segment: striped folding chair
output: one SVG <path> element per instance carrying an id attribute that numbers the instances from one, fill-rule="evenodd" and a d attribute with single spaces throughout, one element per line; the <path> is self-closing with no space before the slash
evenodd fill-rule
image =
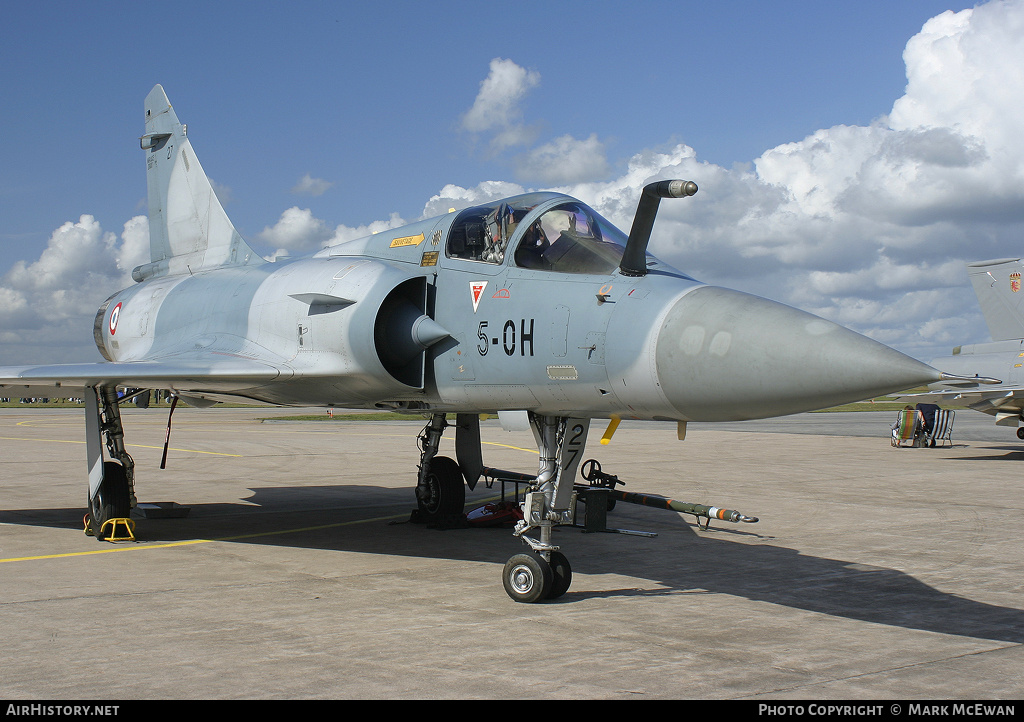
<path id="1" fill-rule="evenodd" d="M 947 442 L 952 447 L 951 434 L 955 413 L 951 410 L 943 410 L 941 409 L 936 411 L 931 431 L 926 441 L 928 446 L 935 446 L 936 442 L 943 443 Z"/>
<path id="2" fill-rule="evenodd" d="M 898 447 L 905 445 L 905 442 L 909 441 L 911 446 L 917 446 L 917 415 L 916 411 L 900 410 L 898 417 L 897 422 L 892 428 L 891 446 Z"/>

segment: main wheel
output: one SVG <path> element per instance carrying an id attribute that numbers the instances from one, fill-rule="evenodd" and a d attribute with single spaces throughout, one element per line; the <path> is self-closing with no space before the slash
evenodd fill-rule
<path id="1" fill-rule="evenodd" d="M 416 491 L 418 509 L 423 520 L 429 523 L 462 514 L 465 506 L 465 487 L 460 469 L 455 461 L 447 457 L 433 457 L 422 484 L 418 485 Z"/>
<path id="2" fill-rule="evenodd" d="M 106 461 L 103 468 L 103 478 L 96 495 L 90 502 L 90 513 L 92 520 L 92 527 L 97 539 L 101 540 L 105 539 L 105 534 L 101 531 L 104 523 L 110 519 L 117 518 L 126 518 L 130 515 L 131 507 L 130 489 L 126 471 L 121 464 L 113 461 Z"/>
<path id="3" fill-rule="evenodd" d="M 549 565 L 551 569 L 553 580 L 551 588 L 548 593 L 546 599 L 555 599 L 561 597 L 569 589 L 572 579 L 572 571 L 568 559 L 561 553 L 557 551 L 550 552 L 550 561 Z"/>
<path id="4" fill-rule="evenodd" d="M 1024 427 L 1021 427 L 1017 429 L 1016 434 L 1018 438 L 1024 440 Z"/>
<path id="5" fill-rule="evenodd" d="M 553 586 L 553 576 L 551 568 L 543 559 L 532 553 L 516 554 L 506 562 L 503 571 L 503 585 L 507 594 L 515 601 L 525 603 L 533 603 L 549 597 Z"/>

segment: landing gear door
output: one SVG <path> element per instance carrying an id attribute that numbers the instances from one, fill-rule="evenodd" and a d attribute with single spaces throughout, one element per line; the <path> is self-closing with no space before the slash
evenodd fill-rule
<path id="1" fill-rule="evenodd" d="M 484 468 L 482 457 L 479 420 L 479 414 L 456 414 L 456 453 L 458 465 L 470 490 L 474 490 Z"/>
<path id="2" fill-rule="evenodd" d="M 590 422 L 590 418 L 567 418 L 565 422 L 564 437 L 560 446 L 559 457 L 559 468 L 556 496 L 552 507 L 557 510 L 567 509 L 570 501 L 576 474 L 584 454 Z"/>
<path id="3" fill-rule="evenodd" d="M 100 412 L 96 388 L 86 387 L 84 391 L 86 422 L 86 439 L 90 506 L 92 499 L 96 496 L 103 478 L 103 445 L 100 427 Z"/>

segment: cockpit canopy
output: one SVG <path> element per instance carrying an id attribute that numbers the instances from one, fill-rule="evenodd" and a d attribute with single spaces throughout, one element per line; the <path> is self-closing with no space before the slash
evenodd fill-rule
<path id="1" fill-rule="evenodd" d="M 504 263 L 508 254 L 512 252 L 512 262 L 519 267 L 568 273 L 607 274 L 619 266 L 626 243 L 626 235 L 588 206 L 568 197 L 534 217 L 530 213 L 547 201 L 558 198 L 554 193 L 533 193 L 466 209 L 455 220 L 448 234 L 447 255 L 452 258 L 498 264 Z M 528 224 L 522 224 L 528 216 L 532 216 Z"/>

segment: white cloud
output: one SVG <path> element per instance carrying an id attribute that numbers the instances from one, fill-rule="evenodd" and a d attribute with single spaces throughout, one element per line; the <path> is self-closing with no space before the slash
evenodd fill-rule
<path id="1" fill-rule="evenodd" d="M 361 226 L 351 227 L 341 224 L 332 230 L 325 220 L 314 217 L 310 209 L 301 209 L 293 207 L 283 212 L 277 223 L 272 227 L 266 227 L 259 235 L 260 240 L 278 248 L 273 253 L 265 257 L 269 260 L 310 252 L 325 247 L 367 236 L 392 228 L 399 227 L 407 223 L 397 213 L 393 213 L 388 220 L 372 222 Z"/>
<path id="2" fill-rule="evenodd" d="M 500 181 L 485 181 L 470 189 L 451 184 L 446 185 L 439 193 L 428 200 L 424 208 L 423 217 L 428 218 L 448 213 L 452 209 L 460 210 L 475 205 L 526 192 L 523 187 L 513 183 Z"/>
<path id="3" fill-rule="evenodd" d="M 295 186 L 291 188 L 290 192 L 294 194 L 301 195 L 320 196 L 330 188 L 334 184 L 325 180 L 317 178 L 312 178 L 307 172 L 299 181 Z"/>
<path id="4" fill-rule="evenodd" d="M 948 11 L 926 22 L 922 30 L 908 42 L 904 54 L 908 80 L 906 94 L 895 102 L 888 121 L 893 129 L 942 127 L 951 128 L 962 134 L 982 138 L 994 149 L 1004 147 L 1018 147 L 1020 142 L 1018 125 L 1014 120 L 1024 113 L 1024 16 L 1020 1 L 997 1 L 956 13 Z"/>
<path id="5" fill-rule="evenodd" d="M 480 89 L 472 106 L 462 117 L 462 128 L 474 134 L 491 133 L 491 149 L 497 153 L 511 146 L 530 144 L 538 131 L 523 124 L 520 103 L 529 91 L 540 83 L 540 74 L 526 69 L 507 59 L 495 58 L 491 62 L 488 76 L 481 82 Z"/>
<path id="6" fill-rule="evenodd" d="M 568 135 L 564 135 L 548 143 L 533 149 L 517 158 L 516 163 L 519 176 L 538 180 L 545 185 L 558 185 L 583 182 L 597 178 L 605 178 L 610 171 L 604 144 L 598 140 L 596 134 L 591 134 L 586 140 L 579 140 Z"/>
<path id="7" fill-rule="evenodd" d="M 314 217 L 310 209 L 303 209 L 293 206 L 283 212 L 277 223 L 272 227 L 265 227 L 263 231 L 258 234 L 259 239 L 271 246 L 276 246 L 283 250 L 302 252 L 320 248 L 331 236 L 331 230 L 325 222 Z"/>
<path id="8" fill-rule="evenodd" d="M 489 147 L 493 156 L 521 147 L 527 148 L 510 156 L 518 178 L 551 186 L 606 179 L 610 171 L 604 143 L 594 134 L 582 140 L 569 135 L 563 135 L 536 147 L 530 147 L 540 134 L 539 125 L 528 125 L 523 122 L 522 102 L 530 90 L 541 82 L 539 73 L 525 69 L 511 60 L 496 58 L 491 61 L 488 76 L 481 83 L 479 92 L 470 110 L 462 116 L 461 123 L 463 129 L 477 135 L 490 135 Z"/>
<path id="9" fill-rule="evenodd" d="M 950 261 L 934 266 L 927 261 L 914 264 L 899 264 L 882 255 L 874 265 L 853 272 L 813 271 L 809 274 L 810 288 L 820 296 L 847 297 L 859 297 L 865 288 L 874 288 L 885 291 L 908 291 L 912 289 L 928 290 L 937 287 L 950 287 L 961 283 L 964 270 L 962 263 Z"/>
<path id="10" fill-rule="evenodd" d="M 150 261 L 150 253 L 148 216 L 136 216 L 128 221 L 124 226 L 124 230 L 122 234 L 122 244 L 117 250 L 116 261 L 119 269 L 130 273 L 134 268 Z"/>
<path id="11" fill-rule="evenodd" d="M 133 267 L 149 260 L 148 220 L 141 215 L 126 222 L 120 241 L 113 232 L 104 232 L 93 216 L 83 214 L 77 222 L 67 222 L 54 231 L 39 259 L 30 263 L 17 261 L 0 280 L 0 333 L 4 342 L 0 347 L 0 364 L 100 359 L 93 345 L 91 320 L 96 310 L 113 291 L 133 284 L 130 275 Z"/>
<path id="12" fill-rule="evenodd" d="M 392 213 L 387 221 L 375 221 L 365 225 L 354 227 L 350 227 L 342 224 L 336 227 L 331 237 L 324 245 L 330 246 L 367 236 L 407 224 L 397 213 Z"/>

